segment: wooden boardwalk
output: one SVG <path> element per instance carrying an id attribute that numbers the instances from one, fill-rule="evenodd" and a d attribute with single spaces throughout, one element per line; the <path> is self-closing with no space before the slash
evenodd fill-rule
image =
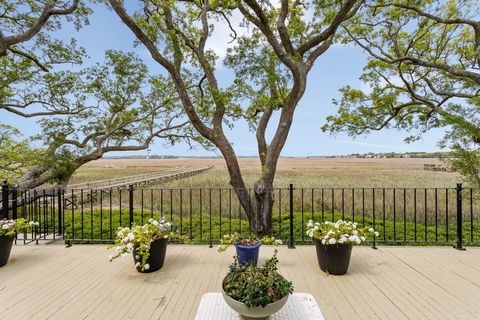
<path id="1" fill-rule="evenodd" d="M 69 190 L 90 189 L 94 189 L 98 190 L 102 189 L 119 188 L 126 187 L 130 185 L 137 186 L 142 186 L 159 183 L 171 180 L 179 179 L 196 175 L 212 168 L 213 166 L 197 168 L 187 168 L 168 171 L 164 171 L 138 175 L 121 177 L 112 179 L 100 180 L 68 185 L 66 189 Z"/>
<path id="2" fill-rule="evenodd" d="M 204 246 L 188 246 L 172 245 L 168 247 L 165 268 L 150 274 L 140 274 L 135 271 L 132 258 L 128 257 L 109 263 L 106 246 L 76 245 L 70 248 L 55 244 L 43 245 L 14 246 L 9 264 L 0 269 L 0 299 L 1 319 L 155 319 L 175 320 L 194 319 L 202 295 L 207 292 L 220 291 L 220 283 L 235 252 L 230 247 L 225 254 Z M 480 248 L 469 248 L 463 252 L 447 247 L 380 247 L 377 251 L 367 247 L 355 247 L 348 275 L 342 276 L 329 276 L 319 271 L 313 246 L 299 246 L 294 250 L 281 246 L 279 250 L 280 272 L 288 279 L 293 281 L 296 292 L 307 292 L 313 294 L 326 319 L 480 319 Z M 261 260 L 273 253 L 273 247 L 261 247 Z"/>

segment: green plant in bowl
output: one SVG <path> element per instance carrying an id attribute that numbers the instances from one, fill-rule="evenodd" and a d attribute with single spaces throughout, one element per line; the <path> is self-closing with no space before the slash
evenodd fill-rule
<path id="1" fill-rule="evenodd" d="M 224 299 L 229 306 L 234 310 L 245 317 L 255 319 L 259 319 L 267 317 L 274 313 L 278 312 L 287 302 L 289 295 L 293 293 L 293 284 L 278 273 L 277 268 L 278 263 L 277 250 L 275 250 L 274 255 L 261 266 L 257 267 L 253 263 L 239 264 L 236 256 L 234 262 L 230 265 L 228 274 L 224 279 L 222 285 Z"/>

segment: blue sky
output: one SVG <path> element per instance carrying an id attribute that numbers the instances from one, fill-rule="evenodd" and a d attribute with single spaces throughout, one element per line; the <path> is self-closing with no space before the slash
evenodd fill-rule
<path id="1" fill-rule="evenodd" d="M 324 124 L 327 116 L 335 113 L 336 109 L 331 100 L 339 97 L 338 89 L 347 84 L 358 88 L 363 86 L 358 79 L 366 60 L 366 56 L 358 48 L 334 46 L 318 59 L 317 63 L 310 73 L 306 92 L 297 109 L 288 140 L 281 156 L 297 156 L 332 155 L 371 152 L 389 152 L 434 151 L 439 150 L 435 143 L 443 136 L 443 130 L 439 129 L 431 131 L 425 135 L 421 140 L 410 144 L 405 144 L 403 140 L 409 133 L 392 130 L 386 130 L 359 137 L 354 139 L 344 134 L 334 137 L 321 131 L 320 127 Z M 85 27 L 78 33 L 70 26 L 66 25 L 58 33 L 58 38 L 67 39 L 73 35 L 78 39 L 80 45 L 85 47 L 90 58 L 87 64 L 91 64 L 98 61 L 103 61 L 104 53 L 107 49 L 113 49 L 137 52 L 148 66 L 152 74 L 162 72 L 162 68 L 153 61 L 143 46 L 133 48 L 132 44 L 134 39 L 130 31 L 121 23 L 116 15 L 107 9 L 105 5 L 95 5 L 93 14 L 90 18 L 91 24 Z M 246 123 L 239 123 L 228 134 L 238 155 L 257 155 L 255 135 L 249 131 Z M 198 156 L 214 155 L 217 153 L 206 151 L 201 149 L 191 150 L 186 145 L 180 144 L 168 148 L 157 142 L 151 148 L 151 154 L 168 154 Z M 2 122 L 14 125 L 22 130 L 27 136 L 36 133 L 39 128 L 30 120 L 20 119 L 4 113 L 0 113 Z M 217 73 L 220 81 L 229 81 L 229 73 L 220 69 Z M 136 152 L 136 154 L 144 154 L 147 152 Z M 213 42 L 212 47 L 219 46 Z"/>

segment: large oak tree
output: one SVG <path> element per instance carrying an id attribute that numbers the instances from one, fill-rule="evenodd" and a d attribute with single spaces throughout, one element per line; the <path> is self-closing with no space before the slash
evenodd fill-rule
<path id="1" fill-rule="evenodd" d="M 107 152 L 145 150 L 156 140 L 172 144 L 180 140 L 190 143 L 200 140 L 192 136 L 191 128 L 181 112 L 169 81 L 160 77 L 149 77 L 147 67 L 134 55 L 111 51 L 106 53 L 106 62 L 77 72 L 59 71 L 57 66 L 66 64 L 80 67 L 87 56 L 85 50 L 78 46 L 74 37 L 67 42 L 51 36 L 67 22 L 73 23 L 77 30 L 89 22 L 88 17 L 91 11 L 85 1 L 50 0 L 46 1 L 29 0 L 25 1 L 0 1 L 0 113 L 9 113 L 15 117 L 37 119 L 42 131 L 31 140 L 21 138 L 21 132 L 16 128 L 0 123 L 0 177 L 16 184 L 19 188 L 33 188 L 48 183 L 66 184 L 71 176 L 81 165 L 101 157 Z"/>
<path id="2" fill-rule="evenodd" d="M 273 184 L 278 160 L 289 133 L 296 108 L 306 89 L 308 75 L 317 59 L 331 46 L 340 25 L 354 16 L 364 2 L 355 0 L 301 1 L 283 0 L 279 2 L 250 0 L 228 0 L 142 1 L 128 2 L 117 0 L 108 0 L 110 6 L 141 43 L 148 49 L 152 57 L 169 75 L 175 86 L 177 93 L 192 124 L 199 133 L 219 149 L 226 162 L 232 185 L 253 229 L 262 235 L 272 232 L 272 207 L 274 200 Z M 234 149 L 225 132 L 225 127 L 240 117 L 247 119 L 255 132 L 261 166 L 258 179 L 253 186 L 255 196 L 251 197 L 243 178 Z M 230 83 L 221 83 L 217 78 L 216 67 L 220 62 L 214 52 L 208 49 L 215 28 L 230 28 L 234 47 L 227 54 L 224 66 L 233 70 L 234 77 Z M 268 141 L 265 132 L 270 125 L 274 133 L 273 138 Z M 241 23 L 232 23 L 232 17 L 241 17 Z M 279 114 L 278 119 L 274 117 L 275 112 Z"/>
<path id="3" fill-rule="evenodd" d="M 338 114 L 329 118 L 324 130 L 335 133 L 343 131 L 355 136 L 388 128 L 407 130 L 414 132 L 406 141 L 418 139 L 424 133 L 433 128 L 444 128 L 448 131 L 439 145 L 453 149 L 456 158 L 451 163 L 453 169 L 459 172 L 471 182 L 480 185 L 480 3 L 476 1 L 453 0 L 449 1 L 396 1 L 368 2 L 353 20 L 342 26 L 345 42 L 352 42 L 364 49 L 370 56 L 361 79 L 369 90 L 359 90 L 348 86 L 341 89 L 343 98 L 335 102 L 338 106 Z"/>
<path id="4" fill-rule="evenodd" d="M 36 116 L 42 131 L 32 140 L 39 142 L 41 147 L 35 150 L 34 163 L 25 163 L 29 167 L 16 181 L 16 185 L 21 188 L 32 188 L 48 183 L 66 184 L 73 173 L 81 166 L 89 162 L 100 158 L 107 152 L 146 150 L 154 140 L 172 144 L 180 140 L 192 143 L 200 140 L 194 136 L 187 118 L 182 115 L 181 105 L 172 90 L 173 86 L 169 80 L 161 76 L 149 77 L 147 68 L 136 55 L 112 51 L 107 51 L 105 62 L 76 72 L 70 71 L 60 71 L 37 75 L 25 82 L 26 86 L 23 90 L 16 90 L 16 96 L 21 96 L 22 100 L 40 109 L 37 114 L 49 113 L 48 116 Z M 20 162 L 16 160 L 18 172 Z"/>

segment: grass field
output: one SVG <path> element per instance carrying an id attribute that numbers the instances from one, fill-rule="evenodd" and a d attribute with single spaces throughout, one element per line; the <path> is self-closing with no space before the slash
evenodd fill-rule
<path id="1" fill-rule="evenodd" d="M 423 164 L 440 164 L 438 159 L 379 159 L 313 158 L 280 158 L 274 187 L 287 187 L 289 183 L 293 183 L 298 187 L 323 187 L 327 188 L 336 187 L 351 188 L 394 187 L 398 188 L 409 187 L 421 188 L 446 187 L 454 187 L 459 180 L 456 173 L 427 171 L 423 169 Z M 213 169 L 206 173 L 190 178 L 169 182 L 157 187 L 168 188 L 220 188 L 229 187 L 227 169 L 223 159 L 200 159 L 179 159 L 117 160 L 105 159 L 94 161 L 80 168 L 72 178 L 70 183 L 77 183 L 159 171 L 164 171 L 182 167 L 191 168 L 213 165 Z M 257 158 L 241 158 L 239 162 L 248 187 L 250 187 L 260 174 L 260 164 Z"/>

